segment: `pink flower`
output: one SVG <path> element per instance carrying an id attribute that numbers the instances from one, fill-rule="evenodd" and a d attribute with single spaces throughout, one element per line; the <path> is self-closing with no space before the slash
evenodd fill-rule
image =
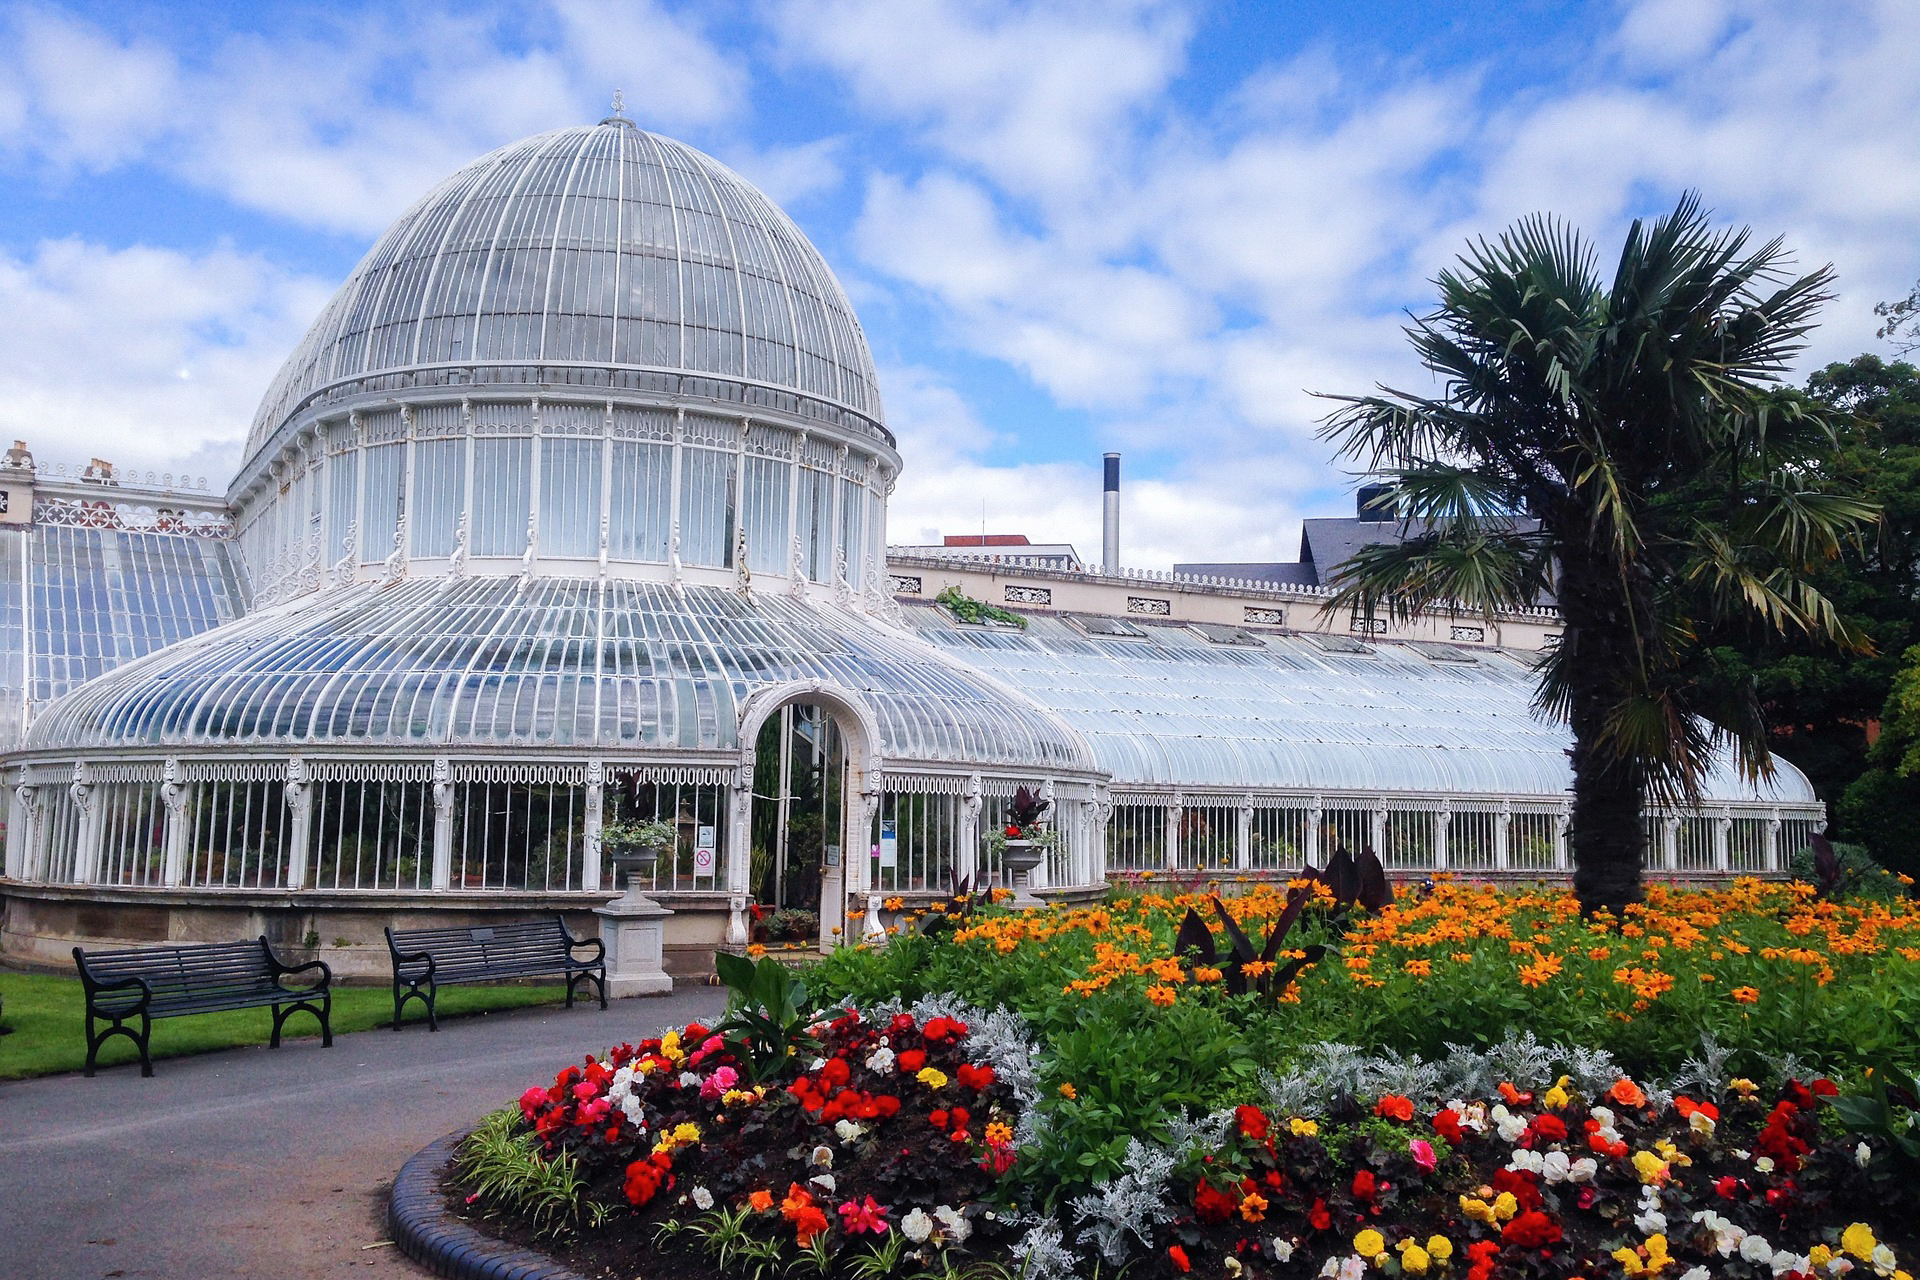
<path id="1" fill-rule="evenodd" d="M 545 1087 L 536 1086 L 524 1092 L 519 1098 L 519 1106 L 525 1118 L 531 1120 L 536 1112 L 548 1103 L 548 1094 Z"/>
<path id="2" fill-rule="evenodd" d="M 1431 1144 L 1423 1139 L 1414 1139 L 1409 1144 L 1409 1152 L 1417 1166 L 1425 1172 L 1432 1172 L 1437 1166 L 1437 1156 Z"/>
<path id="3" fill-rule="evenodd" d="M 577 1099 L 586 1100 L 594 1097 L 598 1090 L 598 1086 L 589 1081 L 582 1081 L 573 1086 L 572 1092 Z"/>
<path id="4" fill-rule="evenodd" d="M 703 1100 L 710 1101 L 718 1098 L 735 1086 L 739 1080 L 739 1074 L 734 1068 L 723 1065 L 715 1070 L 702 1084 L 700 1095 Z"/>
<path id="5" fill-rule="evenodd" d="M 844 1229 L 850 1234 L 865 1232 L 879 1234 L 887 1232 L 886 1210 L 869 1193 L 862 1203 L 848 1201 L 837 1207 L 837 1211 L 842 1219 Z"/>

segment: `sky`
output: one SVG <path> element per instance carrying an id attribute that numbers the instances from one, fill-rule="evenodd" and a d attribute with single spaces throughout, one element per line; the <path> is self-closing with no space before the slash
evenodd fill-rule
<path id="1" fill-rule="evenodd" d="M 1593 0 L 1460 0 L 994 3 L 989 0 L 521 0 L 500 4 L 0 4 L 0 434 L 27 439 L 40 458 L 188 471 L 223 487 L 271 376 L 354 264 L 395 217 L 451 171 L 515 138 L 601 118 L 616 87 L 639 124 L 702 148 L 747 176 L 787 209 L 841 277 L 868 334 L 906 467 L 891 501 L 890 541 L 911 544 L 984 527 L 1099 552 L 1100 453 L 1124 454 L 1123 559 L 1130 565 L 1295 558 L 1301 516 L 1349 514 L 1355 482 L 1316 434 L 1331 394 L 1432 385 L 1410 357 L 1402 326 L 1433 303 L 1432 279 L 1470 240 L 1547 211 L 1586 231 L 1605 266 L 1634 217 L 1656 216 L 1697 188 L 1719 221 L 1782 237 L 1802 270 L 1833 262 L 1839 290 L 1795 373 L 1887 345 L 1875 339 L 1874 303 L 1905 296 L 1920 273 L 1920 4 L 1909 0 Z"/>

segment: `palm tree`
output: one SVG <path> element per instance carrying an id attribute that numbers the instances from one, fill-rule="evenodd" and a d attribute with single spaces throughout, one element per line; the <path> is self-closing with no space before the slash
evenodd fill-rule
<path id="1" fill-rule="evenodd" d="M 1525 219 L 1492 242 L 1477 241 L 1438 279 L 1439 307 L 1407 328 L 1416 352 L 1441 383 L 1435 398 L 1381 387 L 1374 396 L 1341 396 L 1321 434 L 1386 481 L 1376 501 L 1403 522 L 1404 541 L 1365 548 L 1339 571 L 1328 607 L 1402 618 L 1433 608 L 1492 613 L 1555 596 L 1565 628 L 1540 659 L 1536 709 L 1569 721 L 1574 737 L 1571 848 L 1582 911 L 1616 910 L 1639 898 L 1645 804 L 1694 805 L 1709 756 L 1724 733 L 1749 778 L 1772 773 L 1762 718 L 1752 693 L 1725 695 L 1726 681 L 1700 681 L 1703 632 L 1745 626 L 1797 632 L 1856 648 L 1865 642 L 1805 575 L 1876 519 L 1874 507 L 1834 488 L 1821 466 L 1836 427 L 1823 408 L 1779 389 L 1833 282 L 1830 267 L 1795 278 L 1778 239 L 1749 250 L 1750 231 L 1715 230 L 1691 192 L 1664 218 L 1631 226 L 1610 286 L 1599 279 L 1593 250 L 1576 231 L 1545 215 Z"/>

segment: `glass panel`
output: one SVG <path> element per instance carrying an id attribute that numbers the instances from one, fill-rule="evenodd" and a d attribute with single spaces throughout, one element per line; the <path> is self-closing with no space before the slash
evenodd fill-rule
<path id="1" fill-rule="evenodd" d="M 479 556 L 517 556 L 524 553 L 529 512 L 532 441 L 524 438 L 474 439 L 474 467 L 472 525 L 472 554 Z"/>
<path id="2" fill-rule="evenodd" d="M 783 461 L 749 456 L 745 462 L 742 516 L 747 541 L 748 567 L 755 573 L 783 574 L 787 567 L 789 524 L 791 465 Z"/>
<path id="3" fill-rule="evenodd" d="M 672 450 L 668 445 L 637 442 L 617 441 L 613 443 L 610 507 L 610 556 L 617 560 L 665 563 L 670 527 L 669 520 Z"/>
<path id="4" fill-rule="evenodd" d="M 359 451 L 352 450 L 330 458 L 327 466 L 329 495 L 327 517 L 329 528 L 329 543 L 327 558 L 330 565 L 346 555 L 346 539 L 357 518 L 356 503 Z"/>
<path id="5" fill-rule="evenodd" d="M 733 547 L 733 482 L 736 454 L 685 446 L 682 455 L 680 518 L 681 562 L 690 566 L 731 567 Z"/>
<path id="6" fill-rule="evenodd" d="M 1116 804 L 1113 808 L 1107 831 L 1107 868 L 1113 871 L 1129 871 L 1160 870 L 1165 868 L 1165 837 L 1167 812 L 1163 807 L 1133 804 Z"/>
<path id="7" fill-rule="evenodd" d="M 549 437 L 542 440 L 540 554 L 576 558 L 590 558 L 598 555 L 601 483 L 601 440 Z"/>
<path id="8" fill-rule="evenodd" d="M 872 882 L 882 893 L 947 889 L 951 882 L 954 845 L 958 827 L 960 798 L 956 796 L 886 792 L 878 811 Z"/>
<path id="9" fill-rule="evenodd" d="M 1387 813 L 1385 848 L 1381 853 L 1383 864 L 1390 870 L 1421 870 L 1434 868 L 1435 862 L 1435 815 L 1430 811 L 1395 811 Z"/>
<path id="10" fill-rule="evenodd" d="M 1498 814 L 1491 810 L 1456 810 L 1452 815 L 1448 830 L 1448 867 L 1466 870 L 1484 870 L 1495 868 Z"/>
<path id="11" fill-rule="evenodd" d="M 311 823 L 313 886 L 320 889 L 354 889 L 421 890 L 431 886 L 433 810 L 429 785 L 417 782 L 345 780 L 313 785 Z"/>
<path id="12" fill-rule="evenodd" d="M 156 783 L 103 785 L 95 788 L 101 852 L 96 881 L 105 884 L 157 886 L 163 882 L 166 811 Z"/>
<path id="13" fill-rule="evenodd" d="M 413 556 L 444 557 L 453 554 L 459 514 L 464 500 L 465 477 L 464 440 L 419 441 L 415 446 L 412 479 L 412 502 L 409 524 Z"/>
<path id="14" fill-rule="evenodd" d="M 451 877 L 451 888 L 565 891 L 577 888 L 585 818 L 585 788 L 573 785 L 469 782 L 458 786 Z M 612 888 L 613 879 L 603 874 L 602 884 Z"/>
<path id="15" fill-rule="evenodd" d="M 675 826 L 676 838 L 674 852 L 657 860 L 650 886 L 651 891 L 710 892 L 724 888 L 723 870 L 728 828 L 727 788 L 716 784 L 647 783 L 630 774 L 616 774 L 608 784 L 608 820 L 665 821 Z M 616 886 L 610 852 L 603 850 L 602 885 L 610 888 Z M 757 893 L 760 882 L 750 881 Z M 758 857 L 753 866 L 762 866 Z"/>
<path id="16" fill-rule="evenodd" d="M 1251 867 L 1260 870 L 1300 870 L 1306 865 L 1306 845 L 1310 822 L 1310 812 L 1304 808 L 1258 809 L 1254 812 L 1251 834 Z"/>
<path id="17" fill-rule="evenodd" d="M 406 445 L 397 443 L 369 447 L 362 450 L 364 480 L 362 514 L 365 523 L 360 541 L 359 560 L 363 563 L 374 563 L 384 560 L 392 552 L 401 502 L 401 487 Z"/>
<path id="18" fill-rule="evenodd" d="M 1509 866 L 1515 869 L 1540 870 L 1551 869 L 1555 864 L 1555 841 L 1556 819 L 1555 814 L 1534 812 L 1515 812 L 1510 819 L 1508 840 Z"/>
<path id="19" fill-rule="evenodd" d="M 861 584 L 865 570 L 866 550 L 866 526 L 865 519 L 867 491 L 864 485 L 850 480 L 842 480 L 841 485 L 840 544 L 845 556 L 847 581 L 857 589 Z"/>
<path id="20" fill-rule="evenodd" d="M 276 782 L 208 782 L 193 787 L 184 883 L 197 886 L 256 888 L 273 887 L 284 883 L 289 816 L 281 784 Z"/>
<path id="21" fill-rule="evenodd" d="M 1230 869 L 1234 866 L 1238 832 L 1238 807 L 1188 805 L 1181 810 L 1178 833 L 1181 867 L 1202 869 Z"/>
<path id="22" fill-rule="evenodd" d="M 803 467 L 799 473 L 798 492 L 799 502 L 797 534 L 801 541 L 803 561 L 807 577 L 813 582 L 826 582 L 830 578 L 832 550 L 832 476 Z"/>

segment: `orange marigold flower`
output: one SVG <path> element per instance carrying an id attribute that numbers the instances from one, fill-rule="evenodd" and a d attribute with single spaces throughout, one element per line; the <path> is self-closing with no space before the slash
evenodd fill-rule
<path id="1" fill-rule="evenodd" d="M 1423 978 L 1430 976 L 1432 971 L 1432 961 L 1427 959 L 1416 959 L 1407 961 L 1404 966 L 1405 971 L 1412 976 Z"/>
<path id="2" fill-rule="evenodd" d="M 1525 987 L 1536 988 L 1544 985 L 1562 971 L 1562 961 L 1557 954 L 1547 953 L 1532 963 L 1523 966 L 1519 971 L 1519 980 Z"/>
<path id="3" fill-rule="evenodd" d="M 771 1209 L 774 1203 L 772 1192 L 766 1189 L 759 1189 L 749 1194 L 749 1204 L 756 1212 L 765 1212 Z"/>
<path id="4" fill-rule="evenodd" d="M 1157 984 L 1148 988 L 1146 994 L 1149 1001 L 1157 1006 L 1163 1007 L 1170 1006 L 1176 1002 L 1177 994 L 1171 987 Z"/>
<path id="5" fill-rule="evenodd" d="M 1077 1088 L 1070 1082 L 1064 1082 L 1059 1085 L 1058 1090 L 1059 1094 L 1064 1098 L 1068 1100 L 1074 1100 L 1077 1096 Z"/>
<path id="6" fill-rule="evenodd" d="M 1194 981 L 1204 984 L 1216 983 L 1221 981 L 1223 977 L 1223 971 L 1215 967 L 1201 966 L 1194 969 L 1193 976 Z"/>
<path id="7" fill-rule="evenodd" d="M 1747 1004 L 1757 1003 L 1760 997 L 1760 992 L 1756 988 L 1749 986 L 1742 986 L 1731 989 L 1730 996 L 1736 1003 Z"/>

